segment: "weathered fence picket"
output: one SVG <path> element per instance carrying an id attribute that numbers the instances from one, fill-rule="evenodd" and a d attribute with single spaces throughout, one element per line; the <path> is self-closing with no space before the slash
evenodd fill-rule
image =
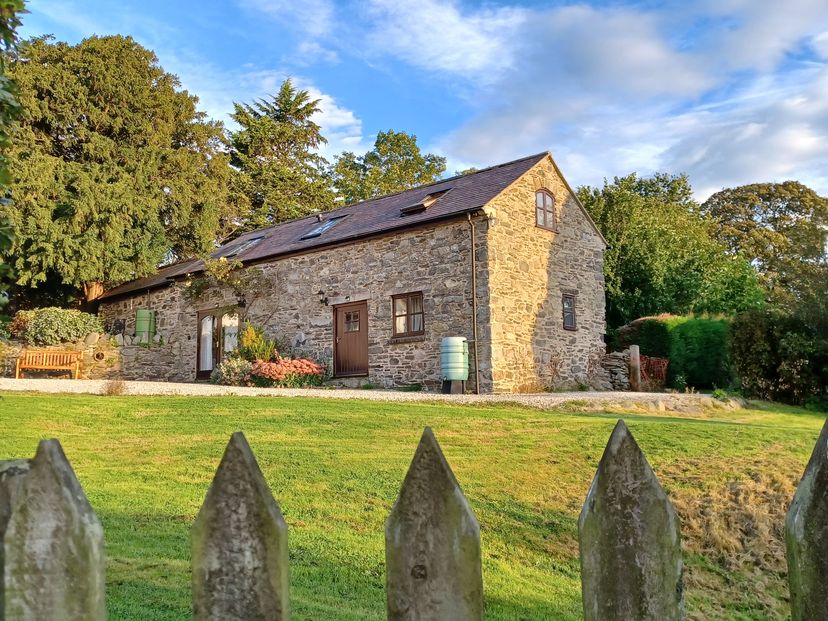
<path id="1" fill-rule="evenodd" d="M 397 499 L 385 524 L 387 613 L 389 621 L 423 621 L 428 620 L 479 621 L 483 620 L 483 589 L 479 525 L 431 429 L 425 428 Z"/>
<path id="2" fill-rule="evenodd" d="M 578 523 L 579 531 L 583 606 L 585 621 L 672 621 L 685 618 L 682 581 L 683 565 L 680 546 L 679 520 L 677 514 L 639 447 L 623 421 L 619 421 L 612 433 L 585 501 Z"/>
<path id="3" fill-rule="evenodd" d="M 0 462 L 0 565 L 3 580 L 0 589 L 0 621 L 34 621 L 57 619 L 64 621 L 101 621 L 105 619 L 104 541 L 102 528 L 57 440 L 45 440 L 40 442 L 34 459 Z"/>
<path id="4" fill-rule="evenodd" d="M 828 420 L 823 427 L 803 476 L 798 486 L 791 506 L 786 517 L 785 532 L 792 614 L 792 621 L 809 621 L 817 619 L 828 619 Z"/>
<path id="5" fill-rule="evenodd" d="M 0 462 L 0 621 L 59 619 L 63 621 L 99 621 L 105 619 L 103 532 L 57 440 L 41 441 L 34 458 Z M 679 522 L 672 505 L 626 425 L 620 420 L 612 433 L 588 493 L 578 524 L 585 620 L 675 620 L 684 618 Z M 387 612 L 389 621 L 482 621 L 483 591 L 479 524 L 430 428 L 425 429 L 385 527 Z M 231 621 L 288 619 L 288 571 L 287 526 L 243 434 L 235 432 L 230 440 L 192 530 L 193 619 Z M 826 420 L 787 517 L 786 532 L 793 621 L 828 619 L 828 424 Z"/>
<path id="6" fill-rule="evenodd" d="M 286 621 L 288 617 L 288 565 L 287 526 L 243 433 L 237 432 L 232 435 L 200 511 L 192 528 L 192 574 L 193 618 L 198 621 Z"/>

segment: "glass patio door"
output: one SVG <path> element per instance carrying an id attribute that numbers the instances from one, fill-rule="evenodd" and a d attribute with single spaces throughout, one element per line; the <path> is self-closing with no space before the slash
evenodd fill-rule
<path id="1" fill-rule="evenodd" d="M 219 362 L 223 360 L 238 347 L 238 341 L 240 318 L 238 309 L 233 307 L 198 312 L 197 367 L 197 379 L 209 378 L 212 371 Z"/>

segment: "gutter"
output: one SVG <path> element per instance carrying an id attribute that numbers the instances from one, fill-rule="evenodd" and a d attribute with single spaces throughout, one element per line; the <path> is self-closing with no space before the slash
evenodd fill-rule
<path id="1" fill-rule="evenodd" d="M 467 217 L 470 228 L 471 254 L 471 275 L 472 297 L 472 326 L 474 350 L 474 357 L 475 393 L 480 395 L 479 366 L 478 343 L 477 299 L 476 290 L 476 246 L 475 227 L 471 213 L 467 213 Z"/>

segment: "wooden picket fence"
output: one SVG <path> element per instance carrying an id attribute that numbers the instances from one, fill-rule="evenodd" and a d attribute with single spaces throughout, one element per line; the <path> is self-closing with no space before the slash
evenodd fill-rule
<path id="1" fill-rule="evenodd" d="M 41 441 L 34 458 L 0 462 L 0 621 L 97 621 L 106 619 L 103 530 L 57 440 Z M 680 547 L 679 520 L 667 496 L 623 420 L 619 421 L 612 433 L 589 490 L 578 522 L 585 621 L 670 621 L 684 618 L 683 562 Z M 431 430 L 426 428 L 385 526 L 387 616 L 394 621 L 479 621 L 485 617 L 479 525 Z M 288 620 L 288 528 L 243 434 L 235 432 L 229 442 L 191 532 L 193 619 L 216 621 Z M 786 536 L 793 621 L 828 620 L 828 426 L 826 422 L 786 519 Z"/>

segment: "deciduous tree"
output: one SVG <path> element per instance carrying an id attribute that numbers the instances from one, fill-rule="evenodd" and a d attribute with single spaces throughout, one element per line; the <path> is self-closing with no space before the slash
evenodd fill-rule
<path id="1" fill-rule="evenodd" d="M 696 213 L 697 206 L 687 177 L 658 174 L 646 179 L 632 174 L 607 183 L 601 188 L 581 187 L 578 196 L 608 240 L 609 246 L 605 256 L 605 269 L 608 325 L 613 329 L 639 317 L 660 313 L 682 314 L 689 312 L 730 313 L 761 305 L 762 292 L 751 266 L 741 256 L 728 254 L 724 246 L 709 236 L 707 222 Z"/>
<path id="2" fill-rule="evenodd" d="M 828 200 L 797 181 L 788 181 L 781 183 L 761 183 L 726 189 L 716 193 L 701 205 L 701 213 L 710 218 L 712 235 L 726 245 L 732 253 L 741 253 L 749 259 L 758 272 L 761 282 L 769 289 L 773 303 L 790 306 L 820 304 L 819 299 L 828 300 Z"/>
<path id="3" fill-rule="evenodd" d="M 378 134 L 373 149 L 360 157 L 351 152 L 345 152 L 338 156 L 331 172 L 334 187 L 338 196 L 347 204 L 407 189 L 438 180 L 446 169 L 446 158 L 432 154 L 422 155 L 415 135 L 390 130 Z"/>

